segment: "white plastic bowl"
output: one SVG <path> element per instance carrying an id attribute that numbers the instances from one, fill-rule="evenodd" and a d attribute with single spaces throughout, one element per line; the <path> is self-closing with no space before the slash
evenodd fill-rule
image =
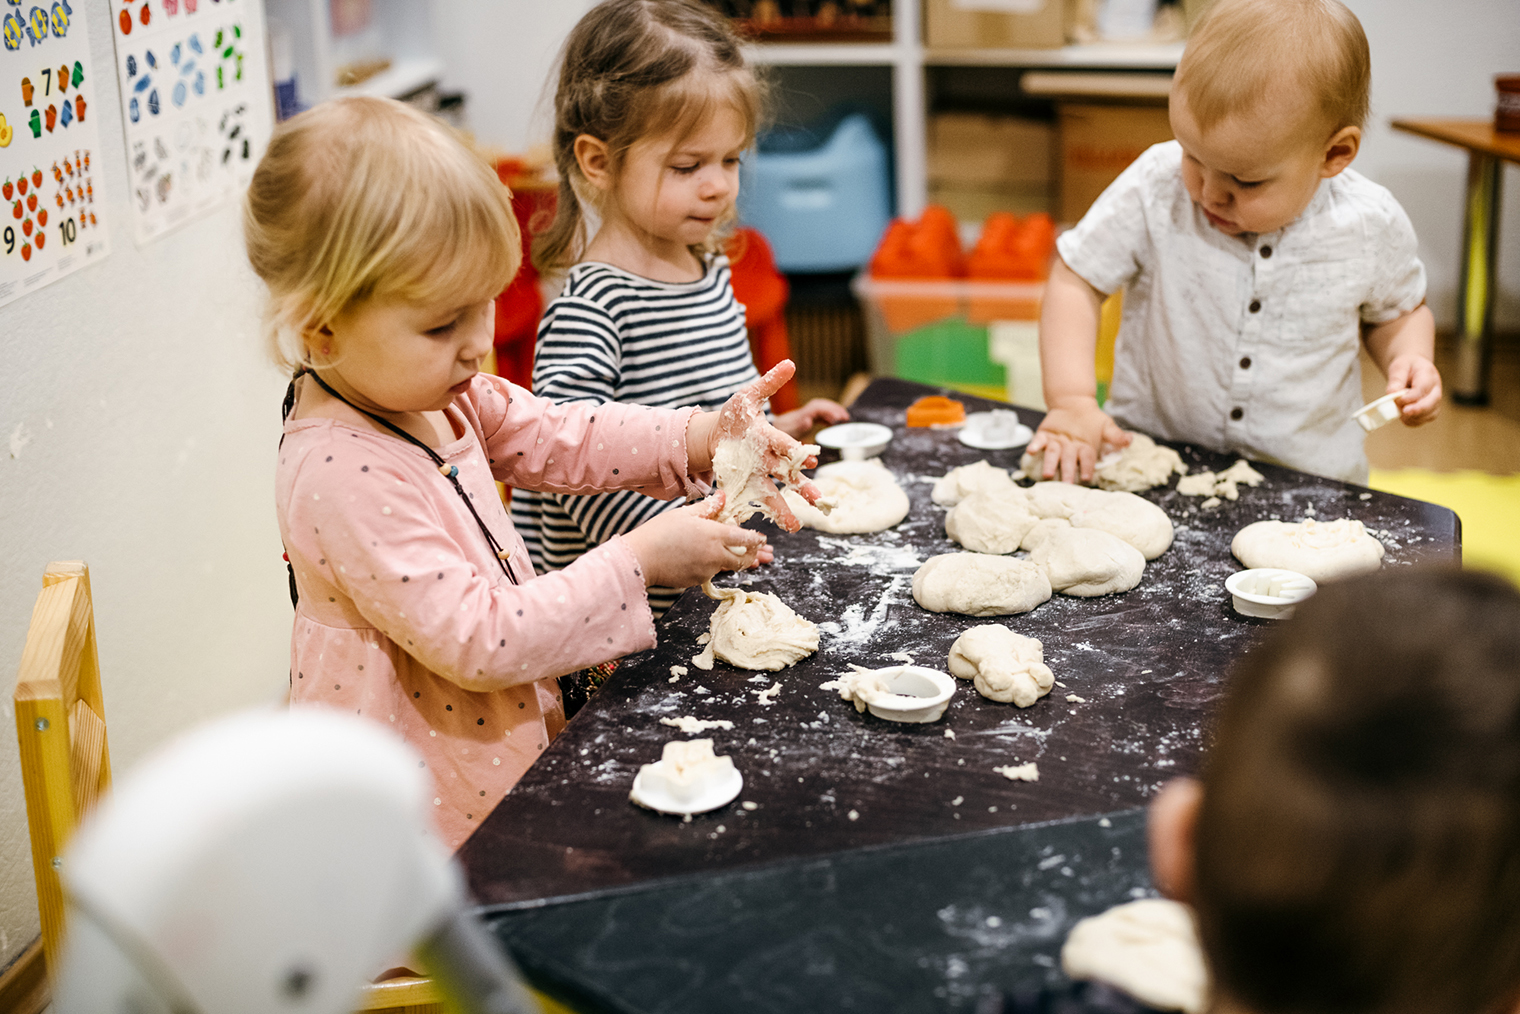
<path id="1" fill-rule="evenodd" d="M 1273 619 L 1286 619 L 1293 614 L 1297 605 L 1311 597 L 1317 592 L 1317 585 L 1310 577 L 1294 571 L 1272 568 L 1253 568 L 1234 573 L 1225 582 L 1226 589 L 1232 596 L 1234 609 L 1241 615 Z"/>
<path id="2" fill-rule="evenodd" d="M 1033 437 L 1033 431 L 1020 421 L 1013 411 L 1004 408 L 990 411 L 969 413 L 958 433 L 958 438 L 962 443 L 974 448 L 987 450 L 1008 449 L 1024 446 Z"/>
<path id="3" fill-rule="evenodd" d="M 844 460 L 863 460 L 881 455 L 894 436 L 890 427 L 870 422 L 849 422 L 825 428 L 816 435 L 815 440 L 820 446 L 837 450 Z"/>
<path id="4" fill-rule="evenodd" d="M 904 723 L 926 723 L 936 721 L 943 715 L 956 688 L 955 680 L 946 673 L 915 665 L 901 665 L 875 670 L 873 674 L 889 694 L 872 694 L 866 702 L 867 709 L 874 715 L 885 720 Z"/>
<path id="5" fill-rule="evenodd" d="M 1402 392 L 1396 392 L 1376 399 L 1354 413 L 1353 417 L 1364 431 L 1370 432 L 1398 419 L 1401 414 L 1401 408 L 1396 401 Z"/>

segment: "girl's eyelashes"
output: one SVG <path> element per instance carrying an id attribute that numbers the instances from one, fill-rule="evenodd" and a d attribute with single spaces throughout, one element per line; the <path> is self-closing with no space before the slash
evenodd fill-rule
<path id="1" fill-rule="evenodd" d="M 429 329 L 426 333 L 430 336 L 439 337 L 445 337 L 451 334 L 455 330 L 459 323 L 459 319 L 457 318 L 441 326 Z"/>
<path id="2" fill-rule="evenodd" d="M 1232 179 L 1236 185 L 1244 189 L 1250 189 L 1258 187 L 1265 183 L 1265 180 L 1253 180 L 1249 181 L 1240 179 L 1232 176 Z"/>
<path id="3" fill-rule="evenodd" d="M 671 169 L 678 174 L 683 175 L 688 175 L 695 172 L 700 167 L 700 163 L 694 163 L 690 164 L 684 164 L 672 165 Z"/>

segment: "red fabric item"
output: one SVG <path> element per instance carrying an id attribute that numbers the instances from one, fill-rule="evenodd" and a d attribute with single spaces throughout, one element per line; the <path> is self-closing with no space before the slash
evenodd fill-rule
<path id="1" fill-rule="evenodd" d="M 557 193 L 555 189 L 523 184 L 516 176 L 521 171 L 516 161 L 506 160 L 497 165 L 499 176 L 510 186 L 514 181 L 519 184 L 512 192 L 512 207 L 522 235 L 522 264 L 518 273 L 496 300 L 494 341 L 498 374 L 523 387 L 530 389 L 537 328 L 544 309 L 544 303 L 539 287 L 539 274 L 529 259 L 532 230 L 530 225 L 553 215 Z"/>
<path id="2" fill-rule="evenodd" d="M 792 355 L 785 315 L 789 292 L 787 280 L 777 269 L 771 248 L 761 233 L 751 228 L 739 228 L 728 245 L 732 283 L 736 299 L 745 306 L 746 322 L 753 356 L 761 375 Z M 789 412 L 801 406 L 795 376 L 770 398 L 771 410 L 776 413 Z"/>

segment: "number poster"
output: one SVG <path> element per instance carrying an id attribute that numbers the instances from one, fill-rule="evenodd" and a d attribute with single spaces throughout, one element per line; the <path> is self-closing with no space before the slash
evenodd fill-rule
<path id="1" fill-rule="evenodd" d="M 0 55 L 0 227 L 0 305 L 4 305 L 109 254 L 105 201 L 97 202 L 99 146 L 96 115 L 98 86 L 103 82 L 91 64 L 83 3 L 64 0 L 0 0 L 0 29 L 4 32 Z"/>
<path id="2" fill-rule="evenodd" d="M 272 131 L 271 95 L 266 66 L 262 4 L 257 0 L 110 0 L 126 149 L 130 203 L 136 242 L 145 244 L 242 192 Z"/>

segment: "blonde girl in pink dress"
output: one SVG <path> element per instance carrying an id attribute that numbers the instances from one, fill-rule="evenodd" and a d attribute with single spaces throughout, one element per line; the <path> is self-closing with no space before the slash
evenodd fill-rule
<path id="1" fill-rule="evenodd" d="M 687 587 L 770 554 L 761 534 L 711 520 L 718 497 L 661 516 L 592 550 L 564 570 L 536 577 L 494 484 L 575 494 L 634 488 L 656 498 L 698 497 L 718 438 L 757 428 L 773 469 L 798 443 L 765 423 L 759 406 L 792 372 L 788 363 L 735 395 L 721 413 L 618 405 L 551 404 L 478 368 L 492 345 L 493 300 L 517 270 L 521 247 L 507 192 L 491 169 L 441 123 L 390 100 L 355 98 L 326 103 L 281 124 L 255 174 L 244 210 L 249 260 L 269 289 L 269 332 L 275 359 L 294 371 L 276 477 L 277 508 L 296 598 L 290 673 L 292 703 L 342 708 L 388 727 L 418 750 L 435 783 L 435 830 L 452 849 L 461 845 L 565 724 L 555 677 L 655 645 L 656 633 L 646 593 L 648 585 Z"/>

